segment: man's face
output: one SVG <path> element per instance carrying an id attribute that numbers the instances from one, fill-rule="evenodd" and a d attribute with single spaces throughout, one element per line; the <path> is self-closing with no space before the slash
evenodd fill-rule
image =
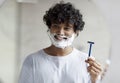
<path id="1" fill-rule="evenodd" d="M 74 30 L 74 26 L 71 24 L 62 23 L 60 24 L 55 24 L 53 23 L 50 28 L 50 32 L 54 34 L 58 34 L 54 36 L 57 41 L 60 41 L 68 39 L 67 38 L 67 37 L 71 37 L 73 33 L 74 34 L 75 34 Z"/>

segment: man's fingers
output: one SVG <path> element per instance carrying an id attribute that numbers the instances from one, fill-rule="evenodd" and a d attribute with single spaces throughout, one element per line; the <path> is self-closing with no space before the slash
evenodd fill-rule
<path id="1" fill-rule="evenodd" d="M 94 67 L 100 71 L 102 71 L 101 66 L 101 65 L 94 60 L 89 58 L 89 59 L 84 62 L 86 62 L 92 67 Z"/>
<path id="2" fill-rule="evenodd" d="M 96 62 L 95 59 L 96 58 L 88 58 L 87 61 L 89 62 L 90 61 L 94 62 L 98 65 L 101 66 L 100 63 Z"/>
<path id="3" fill-rule="evenodd" d="M 93 66 L 88 66 L 87 70 L 88 68 L 88 72 L 92 72 L 90 71 L 92 70 L 97 73 L 101 73 L 102 72 Z"/>
<path id="4" fill-rule="evenodd" d="M 92 70 L 89 70 L 90 75 L 94 77 L 98 77 L 99 75 L 99 73 L 98 73 L 91 69 Z"/>

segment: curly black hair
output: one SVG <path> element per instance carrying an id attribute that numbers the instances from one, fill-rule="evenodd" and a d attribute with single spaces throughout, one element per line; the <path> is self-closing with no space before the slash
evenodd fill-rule
<path id="1" fill-rule="evenodd" d="M 61 3 L 57 3 L 47 11 L 46 12 L 46 13 L 43 18 L 43 20 L 48 27 L 50 28 L 52 23 L 66 23 L 66 22 L 74 25 L 74 31 L 78 30 L 82 31 L 85 23 L 82 18 L 82 15 L 77 8 L 76 10 L 75 8 L 69 1 L 68 3 L 60 2 Z"/>

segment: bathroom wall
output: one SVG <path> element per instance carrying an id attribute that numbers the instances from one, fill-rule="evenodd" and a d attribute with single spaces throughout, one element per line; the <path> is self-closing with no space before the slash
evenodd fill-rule
<path id="1" fill-rule="evenodd" d="M 15 0 L 6 0 L 2 6 L 0 6 L 0 83 L 16 83 L 15 80 L 17 71 L 16 73 L 16 62 L 17 64 L 16 55 L 16 37 L 17 21 L 17 4 Z"/>

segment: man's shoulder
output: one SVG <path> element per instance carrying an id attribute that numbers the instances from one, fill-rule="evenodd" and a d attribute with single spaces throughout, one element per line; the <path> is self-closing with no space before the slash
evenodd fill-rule
<path id="1" fill-rule="evenodd" d="M 26 56 L 25 60 L 30 60 L 41 57 L 41 56 L 43 53 L 43 49 L 41 49 L 37 51 L 30 54 Z"/>

